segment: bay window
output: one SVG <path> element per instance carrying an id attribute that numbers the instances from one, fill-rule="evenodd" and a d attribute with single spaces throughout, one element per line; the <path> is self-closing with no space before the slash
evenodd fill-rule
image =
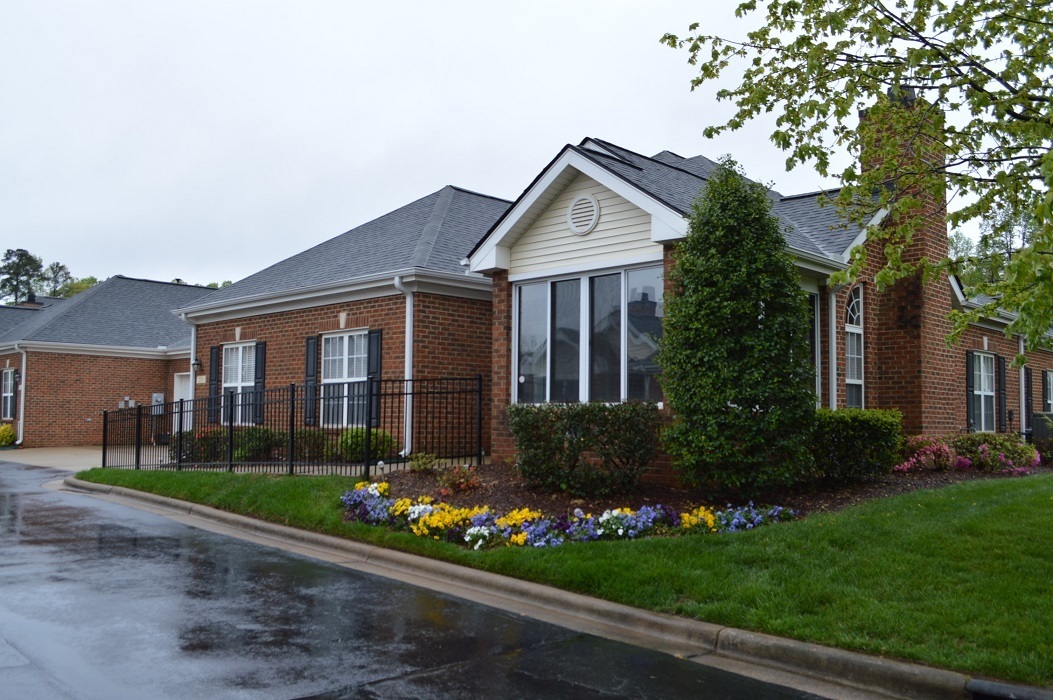
<path id="1" fill-rule="evenodd" d="M 663 298 L 662 266 L 653 266 L 519 284 L 515 290 L 516 329 L 513 373 L 515 400 L 521 403 L 642 400 L 659 402 L 662 398 L 655 355 L 662 332 Z"/>

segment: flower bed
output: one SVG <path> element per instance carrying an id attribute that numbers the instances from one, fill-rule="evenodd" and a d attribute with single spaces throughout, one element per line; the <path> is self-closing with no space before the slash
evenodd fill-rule
<path id="1" fill-rule="evenodd" d="M 1033 447 L 1024 443 L 1015 436 L 1003 434 L 971 433 L 951 438 L 916 436 L 906 439 L 902 447 L 905 460 L 893 468 L 895 472 L 904 473 L 924 470 L 933 471 L 946 471 L 952 467 L 959 471 L 973 470 L 991 474 L 1007 476 L 1026 476 L 1031 474 L 1031 470 L 1041 465 L 1041 457 Z"/>
<path id="2" fill-rule="evenodd" d="M 660 505 L 642 507 L 635 511 L 628 508 L 608 509 L 597 517 L 577 510 L 571 515 L 547 516 L 538 511 L 522 508 L 501 515 L 491 512 L 487 506 L 464 508 L 436 501 L 426 496 L 415 499 L 390 497 L 390 486 L 385 482 L 378 483 L 360 482 L 353 491 L 346 492 L 341 499 L 347 520 L 383 526 L 479 549 L 495 546 L 555 547 L 570 542 L 635 539 L 640 537 L 684 534 L 734 532 L 791 519 L 797 514 L 783 507 L 758 508 L 751 502 L 748 506 L 715 511 L 703 506 L 681 513 Z"/>

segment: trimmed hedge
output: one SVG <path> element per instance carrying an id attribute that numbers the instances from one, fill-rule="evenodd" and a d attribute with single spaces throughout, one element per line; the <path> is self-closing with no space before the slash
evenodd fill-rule
<path id="1" fill-rule="evenodd" d="M 614 405 L 596 403 L 531 405 L 521 404 L 508 406 L 507 413 L 518 456 L 516 467 L 520 475 L 528 484 L 552 491 L 588 497 L 630 493 L 637 488 L 640 477 L 657 454 L 659 417 L 657 406 L 651 403 L 628 402 Z"/>
<path id="2" fill-rule="evenodd" d="M 889 473 L 898 462 L 902 428 L 902 414 L 897 410 L 861 409 L 843 409 L 839 410 L 819 409 L 816 413 L 816 422 L 813 440 L 813 452 L 817 469 L 820 477 L 838 480 L 852 480 Z"/>
<path id="3" fill-rule="evenodd" d="M 366 427 L 352 427 L 343 431 L 336 441 L 335 449 L 337 457 L 350 462 L 360 462 L 365 458 L 366 446 Z M 370 434 L 370 454 L 372 459 L 388 459 L 394 451 L 395 441 L 389 432 L 379 429 L 371 429 Z"/>

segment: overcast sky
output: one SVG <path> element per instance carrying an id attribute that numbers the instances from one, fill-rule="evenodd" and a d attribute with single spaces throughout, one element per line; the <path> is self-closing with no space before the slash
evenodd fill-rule
<path id="1" fill-rule="evenodd" d="M 0 249 L 25 248 L 49 262 L 63 262 L 75 276 L 128 276 L 199 283 L 238 279 L 450 184 L 510 199 L 516 198 L 562 146 L 592 135 L 650 156 L 666 148 L 685 156 L 733 154 L 750 176 L 789 194 L 829 187 L 806 167 L 786 174 L 783 154 L 768 142 L 770 124 L 758 123 L 714 142 L 703 138 L 702 129 L 731 112 L 713 99 L 714 88 L 691 93 L 687 54 L 658 44 L 663 32 L 685 33 L 692 20 L 714 33 L 742 37 L 748 26 L 732 17 L 737 0 L 602 0 L 360 3 L 349 0 L 225 1 L 9 0 L 0 23 Z"/>

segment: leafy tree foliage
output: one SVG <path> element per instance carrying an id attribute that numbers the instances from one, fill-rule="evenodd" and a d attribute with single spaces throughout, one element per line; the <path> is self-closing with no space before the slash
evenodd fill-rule
<path id="1" fill-rule="evenodd" d="M 99 280 L 93 276 L 87 276 L 87 277 L 71 279 L 60 287 L 55 295 L 66 298 L 71 297 L 78 293 L 86 290 L 98 284 Z"/>
<path id="2" fill-rule="evenodd" d="M 982 235 L 976 245 L 965 233 L 957 232 L 951 236 L 949 254 L 951 263 L 950 270 L 959 276 L 968 294 L 982 287 L 987 288 L 1000 282 L 1004 276 L 1007 267 L 1014 255 L 1031 244 L 1036 226 L 1034 216 L 1028 212 L 1018 213 L 999 210 L 981 224 Z"/>
<path id="3" fill-rule="evenodd" d="M 0 297 L 10 299 L 16 304 L 26 300 L 28 296 L 43 279 L 43 262 L 41 258 L 33 255 L 24 249 L 7 249 L 0 265 Z"/>
<path id="4" fill-rule="evenodd" d="M 72 282 L 73 278 L 69 270 L 64 264 L 57 262 L 52 262 L 43 269 L 42 276 L 43 292 L 50 296 L 59 296 L 59 292 L 63 286 Z"/>
<path id="5" fill-rule="evenodd" d="M 694 206 L 687 237 L 676 247 L 665 311 L 665 332 L 660 351 L 664 390 L 676 417 L 665 433 L 666 446 L 686 480 L 697 484 L 752 491 L 797 481 L 811 474 L 812 462 L 809 445 L 815 410 L 814 369 L 810 356 L 807 300 L 764 187 L 746 180 L 732 159 L 724 159 Z"/>
<path id="6" fill-rule="evenodd" d="M 831 175 L 831 155 L 844 150 L 857 159 L 869 153 L 867 169 L 849 165 L 840 175 L 843 186 L 837 201 L 846 214 L 864 222 L 881 209 L 889 211 L 892 224 L 873 233 L 883 241 L 888 262 L 876 279 L 881 286 L 925 268 L 931 273 L 948 262 L 944 259 L 907 264 L 901 255 L 918 225 L 918 198 L 948 186 L 950 199 L 963 204 L 947 216 L 952 229 L 970 220 L 990 219 L 995 211 L 1034 212 L 1037 223 L 1032 240 L 1007 262 L 1003 275 L 975 289 L 998 298 L 989 308 L 954 318 L 958 334 L 979 314 L 990 315 L 998 305 L 1020 315 L 1008 330 L 1040 340 L 1053 321 L 1053 187 L 1053 0 L 905 0 L 895 3 L 866 0 L 749 0 L 738 5 L 737 16 L 761 20 L 740 41 L 703 34 L 692 24 L 689 36 L 664 35 L 663 43 L 687 50 L 690 62 L 700 67 L 693 88 L 734 72 L 742 78 L 738 86 L 717 91 L 718 99 L 732 101 L 737 111 L 728 122 L 707 127 L 708 136 L 737 129 L 762 113 L 776 112 L 772 141 L 788 153 L 787 166 L 812 162 L 820 175 Z M 922 167 L 904 161 L 888 144 L 911 144 L 929 126 L 946 148 L 947 161 L 933 161 Z M 892 116 L 877 127 L 877 120 L 855 120 L 860 109 L 887 109 L 914 91 L 919 97 L 916 109 L 888 110 Z M 865 253 L 855 250 L 850 277 L 860 273 Z M 995 225 L 1001 236 L 1013 217 Z"/>

